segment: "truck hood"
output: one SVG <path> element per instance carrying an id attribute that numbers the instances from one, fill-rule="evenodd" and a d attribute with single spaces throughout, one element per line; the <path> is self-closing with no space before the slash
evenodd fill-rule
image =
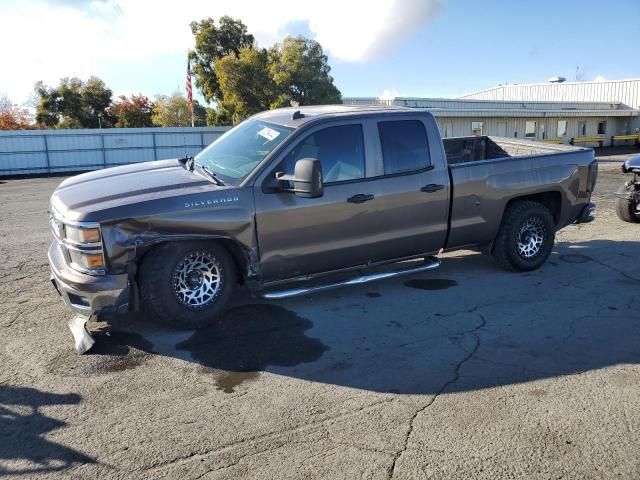
<path id="1" fill-rule="evenodd" d="M 66 218 L 77 221 L 101 221 L 116 217 L 128 210 L 124 216 L 129 216 L 134 213 L 130 207 L 154 202 L 159 209 L 158 200 L 165 199 L 174 199 L 168 204 L 181 203 L 180 197 L 221 192 L 235 187 L 220 187 L 198 174 L 186 170 L 180 160 L 161 160 L 105 169 L 78 175 L 64 180 L 54 192 L 51 198 L 51 206 Z"/>

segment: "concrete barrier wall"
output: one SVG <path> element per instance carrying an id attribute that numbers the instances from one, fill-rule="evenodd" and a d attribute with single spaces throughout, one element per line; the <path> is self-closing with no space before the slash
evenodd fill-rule
<path id="1" fill-rule="evenodd" d="M 21 131 L 0 131 L 0 176 L 58 173 L 64 172 L 94 170 L 119 165 L 148 161 L 181 157 L 197 153 L 226 131 L 230 127 L 197 127 L 193 128 L 131 128 Z"/>

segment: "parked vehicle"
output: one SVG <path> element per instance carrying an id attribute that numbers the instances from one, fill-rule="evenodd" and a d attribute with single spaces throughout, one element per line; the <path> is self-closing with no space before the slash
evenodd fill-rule
<path id="1" fill-rule="evenodd" d="M 434 269 L 440 262 L 431 255 L 461 248 L 482 250 L 506 270 L 525 271 L 541 267 L 552 250 L 556 231 L 572 223 L 588 221 L 594 206 L 590 201 L 598 173 L 592 149 L 483 136 L 441 140 L 433 115 L 418 109 L 328 106 L 273 110 L 259 114 L 238 125 L 193 158 L 142 163 L 86 173 L 65 180 L 53 194 L 50 205 L 51 223 L 55 238 L 48 253 L 53 283 L 74 312 L 85 317 L 144 309 L 157 319 L 193 327 L 205 326 L 223 311 L 239 282 L 267 298 L 281 298 L 326 288 Z"/>
<path id="2" fill-rule="evenodd" d="M 633 178 L 625 182 L 616 194 L 616 212 L 618 217 L 625 222 L 636 223 L 640 223 L 640 154 L 624 162 L 622 169 L 623 173 L 633 173 Z"/>

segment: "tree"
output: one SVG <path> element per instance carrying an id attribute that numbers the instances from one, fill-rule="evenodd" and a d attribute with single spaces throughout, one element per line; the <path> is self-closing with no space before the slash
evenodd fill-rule
<path id="1" fill-rule="evenodd" d="M 128 97 L 124 95 L 120 95 L 107 109 L 107 113 L 114 123 L 115 127 L 123 128 L 144 127 L 149 127 L 153 126 L 152 114 L 153 108 L 153 103 L 146 96 L 139 94 Z"/>
<path id="2" fill-rule="evenodd" d="M 108 89 L 103 81 L 96 77 L 91 77 L 85 82 L 77 78 L 63 78 L 58 86 L 52 88 L 45 85 L 41 82 L 37 83 L 35 89 L 40 99 L 36 109 L 36 119 L 39 124 L 55 128 L 94 128 L 112 126 L 106 111 L 111 103 L 112 90 Z"/>
<path id="3" fill-rule="evenodd" d="M 269 50 L 270 62 L 270 72 L 278 92 L 276 100 L 271 106 L 273 108 L 290 105 L 294 102 L 299 105 L 313 105 L 341 103 L 341 93 L 333 83 L 333 79 L 329 74 L 331 69 L 328 63 L 328 58 L 323 52 L 322 46 L 317 41 L 298 36 L 285 38 L 282 44 L 277 44 Z"/>
<path id="4" fill-rule="evenodd" d="M 229 124 L 230 118 L 234 124 L 259 111 L 293 104 L 306 105 L 341 103 L 341 94 L 333 83 L 333 78 L 329 75 L 330 67 L 319 43 L 302 37 L 287 37 L 282 43 L 267 50 L 250 47 L 241 48 L 237 54 L 225 56 L 217 61 L 214 68 L 221 99 L 217 103 L 215 114 L 209 114 L 208 119 L 210 124 Z"/>
<path id="5" fill-rule="evenodd" d="M 257 48 L 253 37 L 241 21 L 225 16 L 220 18 L 218 24 L 210 18 L 190 23 L 195 40 L 195 50 L 189 53 L 192 71 L 196 79 L 196 86 L 203 94 L 207 102 L 215 102 L 215 109 L 207 114 L 207 123 L 216 125 L 235 123 L 258 111 L 292 104 L 305 105 L 341 103 L 341 94 L 334 84 L 328 59 L 319 43 L 301 36 L 288 38 L 268 50 Z"/>
<path id="6" fill-rule="evenodd" d="M 223 100 L 214 65 L 221 59 L 230 55 L 238 56 L 242 48 L 252 48 L 254 44 L 254 36 L 247 33 L 247 27 L 240 21 L 224 15 L 219 20 L 219 27 L 211 17 L 197 22 L 192 22 L 190 26 L 195 39 L 195 50 L 188 53 L 191 61 L 191 68 L 196 80 L 195 84 L 201 91 L 207 102 Z"/>
<path id="7" fill-rule="evenodd" d="M 263 110 L 268 109 L 275 99 L 275 85 L 269 74 L 268 54 L 267 50 L 244 47 L 239 51 L 237 56 L 233 55 L 228 55 L 217 61 L 215 67 L 215 73 L 219 83 L 220 91 L 223 99 L 219 105 L 219 110 L 231 113 L 234 124 L 247 117 Z"/>
<path id="8" fill-rule="evenodd" d="M 219 102 L 215 108 L 207 108 L 207 125 L 212 126 L 228 126 L 234 124 L 234 106 L 230 104 Z"/>
<path id="9" fill-rule="evenodd" d="M 162 95 L 157 96 L 153 109 L 152 118 L 154 124 L 163 127 L 184 127 L 191 126 L 191 115 L 187 98 L 180 93 L 176 92 L 170 96 Z M 206 125 L 207 110 L 195 100 L 193 101 L 194 113 L 194 122 L 195 126 L 202 126 Z"/>
<path id="10" fill-rule="evenodd" d="M 0 95 L 0 130 L 12 130 L 31 129 L 35 128 L 32 115 L 30 114 L 28 110 L 12 103 L 10 99 L 5 95 Z"/>

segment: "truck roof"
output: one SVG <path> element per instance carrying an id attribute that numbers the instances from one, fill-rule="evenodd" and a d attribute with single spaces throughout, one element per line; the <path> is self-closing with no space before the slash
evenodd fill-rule
<path id="1" fill-rule="evenodd" d="M 365 114 L 373 114 L 399 112 L 405 113 L 412 112 L 428 112 L 423 109 L 406 107 L 375 105 L 340 105 L 328 105 L 280 108 L 263 112 L 256 114 L 253 118 L 267 121 L 291 127 L 298 128 L 304 124 L 320 118 L 333 117 L 358 116 Z M 299 111 L 299 115 L 295 113 Z"/>

